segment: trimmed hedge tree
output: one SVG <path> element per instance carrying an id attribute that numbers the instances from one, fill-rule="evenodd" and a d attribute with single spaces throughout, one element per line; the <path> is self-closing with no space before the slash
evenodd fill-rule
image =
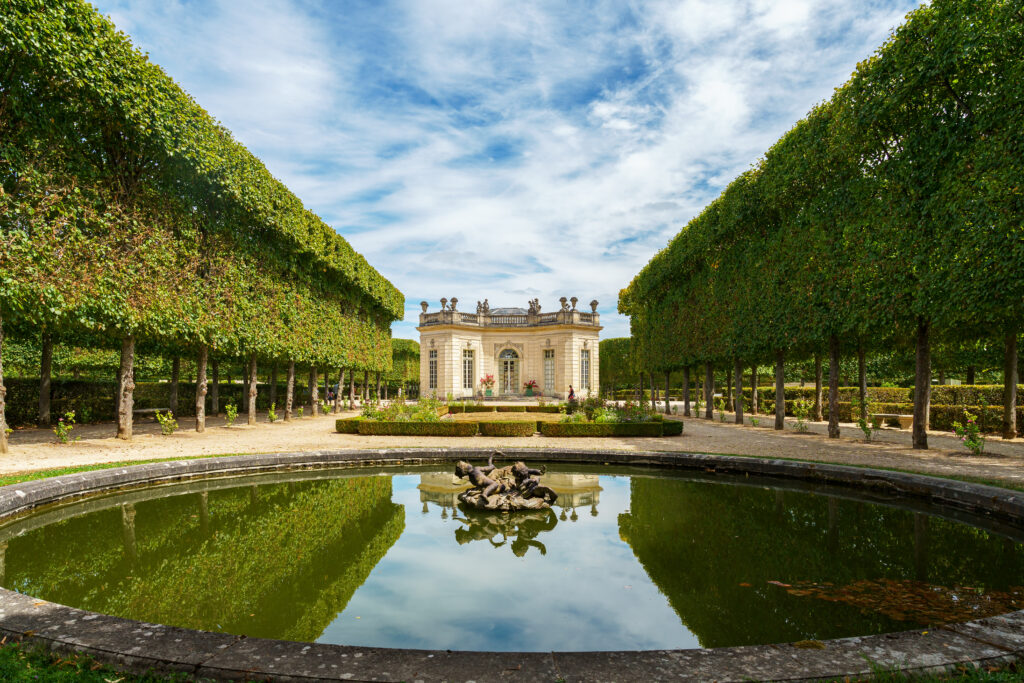
<path id="1" fill-rule="evenodd" d="M 631 347 L 635 362 L 645 371 L 677 370 L 702 363 L 719 368 L 776 360 L 778 392 L 782 394 L 782 361 L 808 359 L 829 352 L 836 367 L 839 357 L 902 346 L 916 349 L 914 447 L 927 448 L 926 426 L 931 396 L 931 347 L 939 342 L 964 343 L 997 338 L 1004 348 L 1004 436 L 1016 433 L 1016 351 L 1024 317 L 1024 203 L 1019 185 L 1024 172 L 1024 28 L 1018 1 L 937 0 L 912 12 L 875 55 L 859 64 L 852 78 L 769 149 L 759 164 L 736 179 L 657 254 L 620 294 L 619 310 L 631 318 Z M 835 409 L 838 375 L 831 373 L 829 399 Z"/>
<path id="2" fill-rule="evenodd" d="M 118 435 L 130 439 L 134 358 L 138 345 L 158 349 L 164 356 L 203 359 L 247 359 L 251 363 L 280 361 L 381 372 L 391 368 L 390 323 L 402 316 L 404 297 L 340 236 L 311 212 L 253 156 L 92 7 L 80 0 L 10 0 L 0 14 L 0 229 L 6 240 L 0 256 L 0 323 L 9 336 L 83 347 L 121 349 Z M 199 373 L 197 402 L 206 376 Z"/>

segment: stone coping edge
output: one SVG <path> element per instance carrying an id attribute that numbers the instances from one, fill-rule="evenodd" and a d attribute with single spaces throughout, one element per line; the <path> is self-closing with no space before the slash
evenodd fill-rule
<path id="1" fill-rule="evenodd" d="M 869 676 L 880 670 L 901 670 L 914 674 L 946 671 L 959 665 L 986 666 L 1024 658 L 1024 611 L 939 628 L 824 641 L 810 650 L 786 644 L 708 649 L 598 652 L 507 653 L 370 648 L 258 639 L 152 624 L 84 611 L 0 588 L 0 633 L 11 639 L 40 644 L 56 652 L 80 651 L 124 671 L 183 672 L 197 678 L 290 681 L 530 681 L 715 680 L 719 681 L 800 680 Z M 505 456 L 551 462 L 653 466 L 792 479 L 872 490 L 929 500 L 940 505 L 993 516 L 1018 525 L 1024 520 L 1024 494 L 999 488 L 898 472 L 784 460 L 682 453 L 506 448 Z M 162 462 L 92 471 L 0 487 L 0 522 L 42 505 L 130 487 L 200 478 L 281 470 L 422 465 L 486 457 L 490 449 L 378 449 L 233 456 Z"/>

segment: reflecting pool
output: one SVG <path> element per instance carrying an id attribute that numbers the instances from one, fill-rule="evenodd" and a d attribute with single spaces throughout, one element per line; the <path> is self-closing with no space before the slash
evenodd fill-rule
<path id="1" fill-rule="evenodd" d="M 214 479 L 136 490 L 44 509 L 0 527 L 0 582 L 4 587 L 67 605 L 141 620 L 260 637 L 369 646 L 467 650 L 564 651 L 713 647 L 830 638 L 895 631 L 978 617 L 1024 607 L 1024 531 L 896 500 L 868 500 L 847 489 L 815 489 L 797 483 L 650 470 L 554 466 L 541 480 L 560 494 L 553 509 L 501 516 L 460 509 L 456 496 L 465 486 L 439 468 L 386 471 L 318 471 Z"/>

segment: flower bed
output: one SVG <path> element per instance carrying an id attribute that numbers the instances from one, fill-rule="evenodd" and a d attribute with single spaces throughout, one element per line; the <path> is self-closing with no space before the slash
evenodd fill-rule
<path id="1" fill-rule="evenodd" d="M 540 430 L 541 423 L 530 421 L 517 422 L 507 421 L 499 422 L 478 422 L 480 434 L 484 436 L 520 437 L 531 436 L 536 432 Z"/>
<path id="2" fill-rule="evenodd" d="M 358 433 L 362 435 L 424 436 L 470 437 L 476 435 L 478 431 L 478 424 L 474 422 L 462 422 L 446 421 L 436 422 L 414 421 L 404 421 L 388 422 L 372 420 L 361 420 L 358 425 Z"/>

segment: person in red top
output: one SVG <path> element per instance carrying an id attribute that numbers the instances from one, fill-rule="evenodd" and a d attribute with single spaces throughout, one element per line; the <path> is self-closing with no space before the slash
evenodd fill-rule
<path id="1" fill-rule="evenodd" d="M 575 394 L 572 385 L 569 385 L 569 387 L 568 400 L 571 401 L 575 400 Z"/>

